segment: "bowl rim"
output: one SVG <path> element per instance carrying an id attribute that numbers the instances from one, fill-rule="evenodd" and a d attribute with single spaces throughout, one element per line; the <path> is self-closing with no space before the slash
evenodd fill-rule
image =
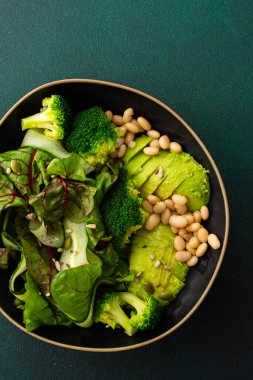
<path id="1" fill-rule="evenodd" d="M 42 89 L 49 88 L 55 85 L 67 83 L 90 83 L 114 87 L 136 93 L 156 103 L 177 118 L 184 127 L 188 130 L 204 151 L 212 166 L 218 179 L 222 194 L 225 208 L 225 230 L 224 239 L 221 252 L 220 257 L 214 272 L 208 284 L 203 293 L 191 310 L 187 313 L 185 317 L 174 326 L 156 337 L 143 342 L 123 347 L 103 348 L 104 347 L 95 348 L 71 345 L 58 342 L 40 336 L 35 333 L 26 331 L 25 327 L 21 325 L 11 317 L 0 307 L 1 314 L 7 318 L 14 325 L 24 332 L 42 341 L 59 347 L 72 349 L 74 350 L 92 352 L 114 352 L 125 351 L 145 346 L 158 341 L 174 332 L 190 318 L 199 307 L 209 292 L 220 269 L 226 250 L 228 240 L 230 219 L 228 202 L 225 187 L 221 175 L 213 158 L 201 140 L 191 128 L 180 116 L 164 103 L 152 96 L 140 90 L 124 85 L 106 81 L 94 79 L 78 78 L 67 78 L 46 83 L 35 88 L 19 99 L 5 114 L 0 121 L 0 127 L 8 117 L 15 109 L 18 106 L 36 92 Z"/>

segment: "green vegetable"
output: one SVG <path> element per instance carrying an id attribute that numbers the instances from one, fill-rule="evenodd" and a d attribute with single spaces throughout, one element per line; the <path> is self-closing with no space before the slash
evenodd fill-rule
<path id="1" fill-rule="evenodd" d="M 130 321 L 121 306 L 122 302 L 119 296 L 119 294 L 112 291 L 107 291 L 97 298 L 95 305 L 94 318 L 96 323 L 100 322 L 105 324 L 107 327 L 116 328 L 122 327 L 127 335 L 132 336 L 137 330 L 130 325 Z"/>
<path id="2" fill-rule="evenodd" d="M 0 269 L 7 269 L 8 267 L 8 263 L 9 259 L 10 249 L 8 248 L 0 248 Z"/>
<path id="3" fill-rule="evenodd" d="M 41 295 L 40 290 L 37 284 L 33 280 L 31 276 L 27 272 L 25 285 L 26 293 L 26 299 L 23 308 L 24 309 L 23 316 L 24 323 L 28 332 L 30 332 L 36 329 L 42 325 L 59 325 L 61 324 L 66 325 L 70 323 L 64 314 L 58 311 L 53 310 L 50 306 L 48 301 Z"/>
<path id="4" fill-rule="evenodd" d="M 65 158 L 67 157 L 71 154 L 65 150 L 59 140 L 55 140 L 54 138 L 46 136 L 44 134 L 41 130 L 31 129 L 27 131 L 21 144 L 21 147 L 30 147 L 37 148 L 41 150 L 43 150 L 58 158 Z"/>
<path id="5" fill-rule="evenodd" d="M 18 235 L 19 239 L 26 261 L 26 266 L 29 273 L 33 279 L 40 287 L 45 295 L 49 292 L 50 288 L 50 284 L 53 277 L 57 272 L 57 271 L 52 263 L 53 254 L 50 248 L 45 246 L 41 247 L 38 246 L 37 240 L 29 231 L 28 222 L 21 217 L 23 216 L 17 215 L 15 222 Z"/>
<path id="6" fill-rule="evenodd" d="M 38 217 L 46 222 L 54 222 L 63 217 L 69 218 L 72 222 L 80 223 L 84 221 L 86 215 L 87 215 L 92 211 L 94 204 L 93 198 L 97 188 L 83 182 L 67 181 L 59 177 L 58 177 L 51 180 L 48 186 L 45 187 L 42 192 L 36 195 L 31 195 L 29 199 L 29 204 L 33 207 L 35 212 Z"/>
<path id="7" fill-rule="evenodd" d="M 22 119 L 22 131 L 32 128 L 36 128 L 43 129 L 45 135 L 53 138 L 58 140 L 62 140 L 67 134 L 70 127 L 71 120 L 72 118 L 70 109 L 67 103 L 63 97 L 59 95 L 53 95 L 42 100 L 42 108 L 39 113 Z"/>
<path id="8" fill-rule="evenodd" d="M 131 293 L 127 292 L 120 292 L 119 295 L 120 298 L 123 303 L 131 306 L 134 310 L 131 316 L 130 321 L 130 325 L 135 328 L 139 330 L 146 330 L 155 328 L 155 327 L 160 320 L 162 315 L 162 308 L 158 300 L 153 296 L 147 297 L 144 301 L 135 295 Z"/>
<path id="9" fill-rule="evenodd" d="M 31 220 L 29 223 L 29 229 L 32 233 L 35 237 L 36 236 L 41 243 L 50 247 L 54 247 L 58 248 L 63 246 L 64 242 L 64 233 L 62 224 L 59 220 L 53 223 L 49 223 L 45 224 L 44 220 L 40 221 L 36 218 L 35 220 Z"/>
<path id="10" fill-rule="evenodd" d="M 40 192 L 40 187 L 49 183 L 49 177 L 46 172 L 47 167 L 49 163 L 52 159 L 52 155 L 46 152 L 30 147 L 21 148 L 20 149 L 0 154 L 0 165 L 8 177 L 15 185 L 15 186 L 22 195 L 27 195 L 36 194 Z"/>
<path id="11" fill-rule="evenodd" d="M 99 165 L 100 166 L 105 164 L 109 155 L 115 151 L 116 147 L 116 139 L 120 134 L 112 123 L 108 121 L 102 108 L 97 106 L 85 110 L 79 113 L 74 119 L 73 128 L 69 134 L 64 140 L 64 146 L 68 151 L 78 153 L 91 165 L 95 166 Z"/>
<path id="12" fill-rule="evenodd" d="M 83 166 L 84 161 L 79 155 L 75 153 L 71 153 L 68 157 L 60 159 L 56 158 L 51 161 L 47 168 L 47 174 L 50 175 L 56 175 L 68 180 L 84 181 L 88 181 L 86 174 L 90 172 L 90 167 L 87 163 L 87 170 L 84 170 L 84 164 Z"/>
<path id="13" fill-rule="evenodd" d="M 130 283 L 128 290 L 141 298 L 145 299 L 152 294 L 159 300 L 162 305 L 165 305 L 175 298 L 183 287 L 189 268 L 186 264 L 177 261 L 174 257 L 175 253 L 174 244 L 174 235 L 168 225 L 159 224 L 153 231 L 147 231 L 142 229 L 138 231 L 132 240 L 129 249 L 129 266 L 131 270 L 141 274 L 138 280 Z M 160 263 L 156 268 L 155 263 Z"/>
<path id="14" fill-rule="evenodd" d="M 26 261 L 23 249 L 21 249 L 20 258 L 19 262 L 16 268 L 12 274 L 10 278 L 9 285 L 9 289 L 12 294 L 18 299 L 22 301 L 25 301 L 26 299 L 26 295 L 25 288 L 17 290 L 15 287 L 15 282 L 17 278 L 23 274 L 26 270 Z"/>
<path id="15" fill-rule="evenodd" d="M 26 207 L 27 203 L 23 196 L 18 192 L 13 183 L 8 177 L 0 172 L 0 212 L 1 212 L 11 207 Z"/>
<path id="16" fill-rule="evenodd" d="M 59 272 L 52 280 L 50 292 L 54 300 L 62 312 L 72 320 L 79 323 L 84 321 L 87 317 L 90 309 L 91 299 L 92 301 L 93 288 L 96 281 L 102 274 L 101 265 L 97 264 L 86 264 Z"/>
<path id="17" fill-rule="evenodd" d="M 106 229 L 108 234 L 112 235 L 112 243 L 117 252 L 121 252 L 124 251 L 131 235 L 136 231 L 141 228 L 145 221 L 146 216 L 144 211 L 139 208 L 142 200 L 138 195 L 138 191 L 134 188 L 126 170 L 124 169 L 120 169 L 118 180 L 113 185 L 107 194 L 101 207 L 101 210 Z"/>

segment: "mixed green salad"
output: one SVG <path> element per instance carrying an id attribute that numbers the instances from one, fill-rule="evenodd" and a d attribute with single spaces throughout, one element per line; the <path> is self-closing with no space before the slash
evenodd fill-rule
<path id="1" fill-rule="evenodd" d="M 1 234 L 0 269 L 13 269 L 9 282 L 9 289 L 13 296 L 14 306 L 23 311 L 23 321 L 29 333 L 43 325 L 77 325 L 86 329 L 96 322 L 112 328 L 121 328 L 130 336 L 138 331 L 154 328 L 162 316 L 163 308 L 171 302 L 183 288 L 188 271 L 206 251 L 208 242 L 215 249 L 219 248 L 216 236 L 208 233 L 200 221 L 208 218 L 209 184 L 207 171 L 188 154 L 183 152 L 180 145 L 159 134 L 144 117 L 134 119 L 132 108 L 127 109 L 122 116 L 113 114 L 97 106 L 73 114 L 65 99 L 58 95 L 53 95 L 43 100 L 40 113 L 21 119 L 22 130 L 27 132 L 19 149 L 0 153 L 0 212 Z"/>

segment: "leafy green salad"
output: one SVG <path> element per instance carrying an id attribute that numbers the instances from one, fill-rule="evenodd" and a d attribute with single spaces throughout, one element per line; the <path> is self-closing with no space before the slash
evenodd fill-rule
<path id="1" fill-rule="evenodd" d="M 195 265 L 202 254 L 196 253 L 207 249 L 207 238 L 200 238 L 205 235 L 204 227 L 197 220 L 197 212 L 204 220 L 210 192 L 207 171 L 188 154 L 183 152 L 179 144 L 169 142 L 150 126 L 149 122 L 142 117 L 134 120 L 132 108 L 127 109 L 122 117 L 103 110 L 100 106 L 94 106 L 74 114 L 65 99 L 59 95 L 53 95 L 43 100 L 41 110 L 36 114 L 21 119 L 22 130 L 26 131 L 21 146 L 17 149 L 0 154 L 0 216 L 1 230 L 0 269 L 10 270 L 9 289 L 13 296 L 13 303 L 23 314 L 23 320 L 28 333 L 44 325 L 80 326 L 87 329 L 95 323 L 113 328 L 120 328 L 130 336 L 141 330 L 153 329 L 161 319 L 164 307 L 174 299 L 184 286 L 189 267 Z"/>

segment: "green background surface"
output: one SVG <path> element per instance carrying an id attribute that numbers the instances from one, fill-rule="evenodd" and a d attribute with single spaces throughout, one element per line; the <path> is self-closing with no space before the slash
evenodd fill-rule
<path id="1" fill-rule="evenodd" d="M 151 94 L 167 104 L 187 121 L 204 142 L 218 165 L 224 180 L 228 195 L 231 213 L 231 230 L 228 248 L 220 274 L 203 304 L 192 318 L 176 332 L 162 341 L 135 351 L 110 354 L 77 352 L 48 345 L 30 337 L 13 326 L 4 318 L 0 316 L 0 379 L 9 379 L 160 379 L 248 379 L 253 375 L 252 359 L 252 278 L 252 193 L 250 186 L 252 180 L 253 76 L 253 2 L 240 0 L 224 1 L 219 0 L 167 1 L 101 1 L 70 0 L 48 1 L 43 0 L 5 1 L 0 0 L 0 112 L 1 116 L 26 92 L 39 85 L 52 80 L 77 77 L 102 79 L 132 86 Z"/>

